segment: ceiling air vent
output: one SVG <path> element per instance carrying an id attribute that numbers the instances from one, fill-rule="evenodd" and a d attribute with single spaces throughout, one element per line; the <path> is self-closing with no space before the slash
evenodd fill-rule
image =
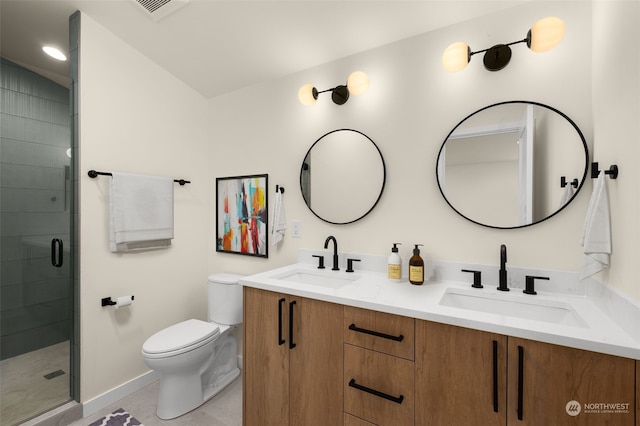
<path id="1" fill-rule="evenodd" d="M 188 0 L 132 0 L 141 7 L 146 14 L 156 21 L 160 20 L 184 6 L 190 1 Z"/>

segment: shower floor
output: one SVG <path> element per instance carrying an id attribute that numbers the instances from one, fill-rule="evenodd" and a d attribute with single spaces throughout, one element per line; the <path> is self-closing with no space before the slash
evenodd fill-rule
<path id="1" fill-rule="evenodd" d="M 0 424 L 5 425 L 15 425 L 69 401 L 70 361 L 70 342 L 66 341 L 22 355 L 0 361 Z M 62 370 L 65 373 L 48 379 L 43 376 Z"/>

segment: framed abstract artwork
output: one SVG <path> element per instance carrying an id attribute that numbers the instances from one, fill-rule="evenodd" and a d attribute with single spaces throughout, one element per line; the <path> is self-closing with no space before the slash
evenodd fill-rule
<path id="1" fill-rule="evenodd" d="M 216 178 L 216 251 L 230 253 L 262 257 L 268 257 L 268 205 L 267 198 L 268 178 L 267 174 Z"/>

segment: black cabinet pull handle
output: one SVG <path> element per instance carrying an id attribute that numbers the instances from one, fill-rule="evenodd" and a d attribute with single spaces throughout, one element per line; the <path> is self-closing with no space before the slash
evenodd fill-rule
<path id="1" fill-rule="evenodd" d="M 524 371 L 523 373 L 524 367 L 524 352 L 522 346 L 518 346 L 518 393 L 517 410 L 518 420 L 523 420 L 523 381 Z"/>
<path id="2" fill-rule="evenodd" d="M 356 383 L 354 378 L 352 378 L 349 383 L 349 386 L 357 389 L 374 395 L 391 401 L 401 405 L 405 396 L 401 395 L 399 397 L 395 397 L 379 391 L 361 385 Z"/>
<path id="3" fill-rule="evenodd" d="M 351 324 L 348 328 L 350 330 L 375 336 L 400 342 L 402 341 L 404 337 L 403 335 L 395 336 L 379 332 L 361 328 L 357 327 L 355 324 Z"/>
<path id="4" fill-rule="evenodd" d="M 282 324 L 283 305 L 285 301 L 285 298 L 281 298 L 278 303 L 278 345 L 281 345 L 285 343 L 285 341 L 282 337 Z"/>
<path id="5" fill-rule="evenodd" d="M 294 306 L 296 303 L 296 301 L 292 301 L 289 305 L 289 349 L 292 349 L 296 347 L 296 345 L 293 341 L 293 333 L 294 323 L 293 318 Z"/>
<path id="6" fill-rule="evenodd" d="M 60 268 L 63 264 L 63 241 L 57 238 L 53 238 L 51 244 L 51 261 L 53 266 Z"/>
<path id="7" fill-rule="evenodd" d="M 498 342 L 495 340 L 493 340 L 493 409 L 495 413 L 499 412 L 498 397 Z"/>

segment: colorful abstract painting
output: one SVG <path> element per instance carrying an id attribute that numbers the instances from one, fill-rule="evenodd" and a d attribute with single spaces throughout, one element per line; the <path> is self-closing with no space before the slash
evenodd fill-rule
<path id="1" fill-rule="evenodd" d="M 268 234 L 268 214 L 267 195 L 268 175 L 263 174 L 259 175 L 216 178 L 216 251 L 264 257 L 268 257 L 268 246 L 267 242 Z"/>

